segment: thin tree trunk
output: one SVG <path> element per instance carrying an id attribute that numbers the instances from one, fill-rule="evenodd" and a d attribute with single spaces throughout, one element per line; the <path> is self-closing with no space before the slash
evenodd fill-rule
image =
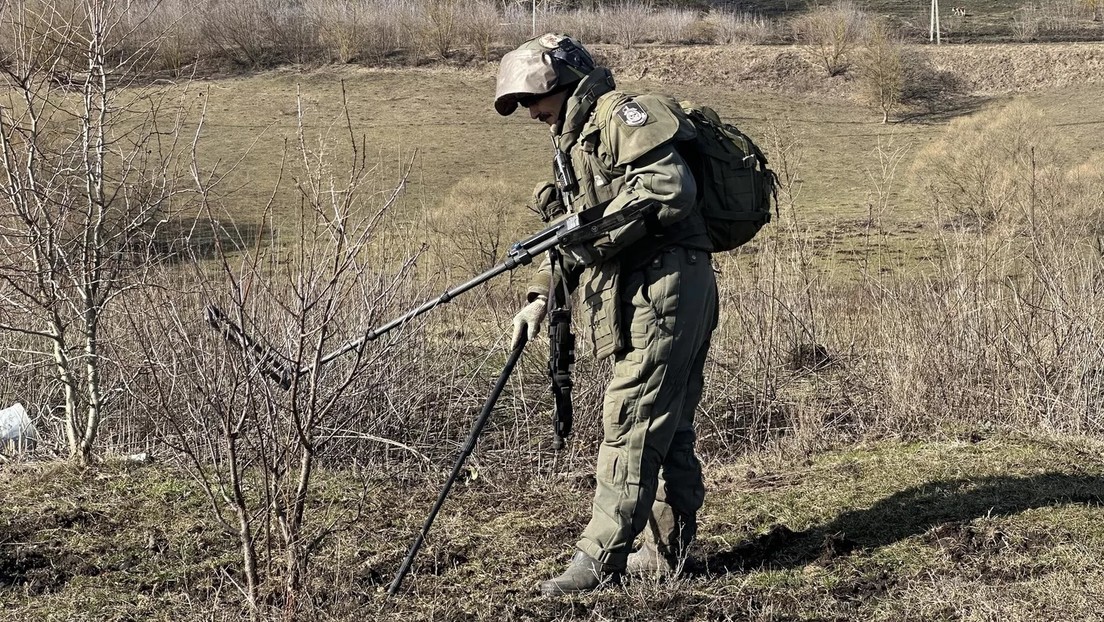
<path id="1" fill-rule="evenodd" d="M 91 322 L 86 328 L 85 343 L 86 365 L 86 379 L 88 396 L 88 403 L 85 427 L 79 447 L 78 461 L 83 467 L 91 464 L 94 445 L 97 437 L 101 419 L 102 409 L 102 396 L 100 376 L 98 326 L 96 309 L 88 309 L 86 313 L 86 322 Z"/>
<path id="2" fill-rule="evenodd" d="M 301 442 L 299 472 L 295 493 L 286 526 L 287 550 L 287 576 L 286 587 L 288 600 L 285 615 L 286 622 L 294 622 L 297 616 L 298 600 L 302 585 L 302 577 L 306 571 L 309 552 L 304 549 L 302 543 L 302 528 L 311 475 L 313 470 L 313 449 L 310 436 L 305 433 L 299 438 Z"/>
<path id="3" fill-rule="evenodd" d="M 234 508 L 239 522 L 238 533 L 243 555 L 243 572 L 246 584 L 246 596 L 251 612 L 251 617 L 257 620 L 259 613 L 258 590 L 259 581 L 257 571 L 256 548 L 251 526 L 247 503 L 243 490 L 241 479 L 241 468 L 237 451 L 237 432 L 228 429 L 226 433 L 228 460 L 228 469 L 231 482 L 231 490 Z"/>

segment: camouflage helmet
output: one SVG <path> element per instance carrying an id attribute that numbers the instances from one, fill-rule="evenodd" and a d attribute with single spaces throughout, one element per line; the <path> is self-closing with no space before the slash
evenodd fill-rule
<path id="1" fill-rule="evenodd" d="M 516 110 L 519 99 L 529 95 L 546 95 L 579 81 L 594 69 L 594 62 L 588 51 L 577 41 L 565 35 L 549 33 L 527 41 L 503 57 L 499 67 L 494 105 L 497 112 L 505 117 Z"/>

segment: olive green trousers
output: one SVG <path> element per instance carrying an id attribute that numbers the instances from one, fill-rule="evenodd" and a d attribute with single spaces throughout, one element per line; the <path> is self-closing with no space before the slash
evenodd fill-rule
<path id="1" fill-rule="evenodd" d="M 620 295 L 621 325 L 626 346 L 614 356 L 614 374 L 605 394 L 603 415 L 604 437 L 599 452 L 596 474 L 597 485 L 590 520 L 576 547 L 598 561 L 622 568 L 637 535 L 650 523 L 647 537 L 658 544 L 661 550 L 677 554 L 693 539 L 696 529 L 696 515 L 703 502 L 705 492 L 700 464 L 695 454 L 694 413 L 702 394 L 704 365 L 717 319 L 717 287 L 708 252 L 677 247 L 666 249 L 642 268 L 622 274 Z"/>

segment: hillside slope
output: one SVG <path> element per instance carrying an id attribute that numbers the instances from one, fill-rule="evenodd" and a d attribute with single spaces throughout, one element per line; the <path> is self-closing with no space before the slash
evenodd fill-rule
<path id="1" fill-rule="evenodd" d="M 649 79 L 665 83 L 728 84 L 735 88 L 803 93 L 832 93 L 845 94 L 852 89 L 852 75 L 829 77 L 806 49 L 793 46 L 732 45 L 728 46 L 660 46 L 625 49 L 618 46 L 595 46 L 596 54 L 622 76 Z M 1001 93 L 1036 91 L 1072 85 L 1104 85 L 1104 43 L 1063 43 L 1055 44 L 906 46 L 912 61 L 926 63 L 934 70 L 953 74 L 966 92 L 987 95 Z"/>

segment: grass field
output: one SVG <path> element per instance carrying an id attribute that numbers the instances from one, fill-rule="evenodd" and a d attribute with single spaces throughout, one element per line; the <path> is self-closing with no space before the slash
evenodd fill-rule
<path id="1" fill-rule="evenodd" d="M 532 587 L 561 569 L 589 510 L 603 368 L 584 356 L 578 367 L 577 436 L 566 453 L 548 451 L 542 360 L 528 355 L 398 599 L 382 594 L 425 514 L 501 359 L 517 283 L 497 283 L 430 315 L 413 358 L 426 376 L 364 389 L 366 416 L 386 398 L 392 409 L 368 431 L 407 444 L 372 462 L 323 461 L 309 504 L 311 525 L 335 528 L 319 545 L 305 585 L 304 620 L 1101 620 L 1104 475 L 1100 373 L 1099 256 L 1094 253 L 1104 168 L 1104 115 L 1099 46 L 996 48 L 971 55 L 938 52 L 934 64 L 960 73 L 969 85 L 943 110 L 909 111 L 889 124 L 850 97 L 851 83 L 808 74 L 798 50 L 783 48 L 774 60 L 745 59 L 741 49 L 605 49 L 627 90 L 660 90 L 713 106 L 759 141 L 791 177 L 778 220 L 744 253 L 719 257 L 725 321 L 715 340 L 699 434 L 709 489 L 695 561 L 677 581 L 638 580 L 582 598 L 540 599 Z M 480 252 L 540 226 L 521 206 L 549 169 L 547 129 L 522 115 L 503 119 L 492 110 L 493 67 L 384 70 L 347 67 L 279 71 L 193 82 L 186 97 L 194 116 L 207 101 L 197 164 L 227 173 L 219 192 L 222 218 L 270 229 L 292 247 L 300 199 L 292 187 L 298 123 L 313 154 L 324 137 L 326 166 L 338 176 L 350 155 L 341 102 L 381 189 L 409 177 L 389 222 L 402 244 L 374 251 L 376 261 L 397 261 L 427 246 L 405 285 L 421 293 L 482 270 Z M 87 472 L 51 462 L 5 463 L 0 475 L 0 620 L 244 620 L 237 542 L 218 522 L 191 469 L 162 441 L 175 438 L 155 419 L 144 439 L 112 437 L 121 415 L 105 424 L 119 452 L 152 446 L 159 459 L 149 466 L 113 460 Z M 1041 173 L 1028 199 L 989 221 L 947 216 L 931 193 L 932 153 L 986 155 L 986 134 L 1023 135 L 1040 159 L 1056 150 L 1057 188 L 1086 189 L 1045 227 L 1047 177 Z M 793 346 L 824 343 L 833 358 L 827 369 L 791 365 Z M 275 525 L 264 523 L 262 567 L 279 578 L 280 548 Z M 168 293 L 183 308 L 199 299 L 193 290 Z M 280 619 L 279 604 L 264 600 L 265 618 Z M 998 182 L 1025 169 L 992 169 Z"/>
<path id="2" fill-rule="evenodd" d="M 353 129 L 380 162 L 382 177 L 398 178 L 400 169 L 414 159 L 409 189 L 397 214 L 415 221 L 441 212 L 454 213 L 446 203 L 460 199 L 473 206 L 499 195 L 521 206 L 535 183 L 549 176 L 547 129 L 520 113 L 503 119 L 490 106 L 494 77 L 491 71 L 410 70 L 400 71 L 331 68 L 301 73 L 293 70 L 218 81 L 209 85 L 209 108 L 201 156 L 206 163 L 242 160 L 232 179 L 241 184 L 241 192 L 232 199 L 236 216 L 247 220 L 271 193 L 280 160 L 296 131 L 296 96 L 301 97 L 309 138 L 326 135 L 336 156 L 344 151 L 341 104 L 344 88 Z M 1078 86 L 1080 74 L 1072 70 L 1065 81 L 1057 71 L 1051 85 L 1026 92 L 1000 92 L 1008 66 L 980 67 L 973 57 L 941 59 L 948 68 L 971 66 L 977 85 L 949 110 L 882 126 L 876 114 L 849 98 L 847 82 L 802 74 L 810 83 L 807 92 L 768 90 L 754 81 L 746 88 L 732 75 L 733 85 L 709 84 L 708 75 L 713 69 L 726 78 L 736 54 L 689 59 L 698 66 L 682 80 L 663 69 L 678 63 L 671 57 L 622 56 L 609 47 L 615 66 L 624 65 L 618 84 L 629 91 L 659 91 L 712 106 L 770 150 L 772 140 L 786 142 L 799 159 L 794 163 L 796 210 L 815 235 L 838 242 L 862 231 L 855 225 L 876 215 L 901 251 L 911 252 L 914 241 L 922 248 L 933 235 L 916 231 L 932 223 L 931 207 L 920 184 L 913 183 L 911 172 L 924 146 L 946 138 L 950 119 L 1023 102 L 1043 112 L 1055 135 L 1068 143 L 1072 157 L 1090 160 L 1104 137 L 1104 117 L 1097 108 L 1103 85 L 1095 78 Z M 1030 75 L 1047 71 L 1046 59 L 1067 54 L 1060 49 L 1048 54 L 1043 47 L 1040 64 L 1028 53 L 1017 60 L 1012 87 L 1021 90 Z M 889 197 L 874 197 L 871 178 L 885 176 L 879 160 L 892 157 L 895 163 Z M 509 219 L 514 240 L 539 226 L 539 220 L 522 216 Z M 650 81 L 640 67 L 652 66 L 664 81 Z M 294 201 L 286 196 L 276 213 L 286 213 Z M 846 243 L 833 247 L 850 254 Z"/>
<path id="3" fill-rule="evenodd" d="M 396 482 L 379 473 L 340 471 L 324 474 L 312 510 L 341 526 L 320 551 L 314 584 L 313 619 L 326 620 L 888 620 L 1099 620 L 1104 542 L 1104 465 L 1099 442 L 1025 434 L 972 435 L 956 441 L 864 444 L 799 459 L 737 457 L 706 463 L 709 492 L 697 553 L 681 578 L 665 581 L 640 579 L 584 597 L 547 599 L 535 595 L 535 583 L 557 572 L 569 555 L 567 544 L 587 520 L 588 479 L 562 476 L 554 466 L 533 474 L 504 456 L 489 456 L 478 479 L 467 479 L 455 491 L 398 597 L 383 594 L 436 492 L 436 477 Z M 6 501 L 0 511 L 5 537 L 0 553 L 1 598 L 6 620 L 241 620 L 232 579 L 236 552 L 230 540 L 219 536 L 200 489 L 170 464 L 136 467 L 114 463 L 92 475 L 56 465 L 30 465 L 8 470 L 2 488 Z M 355 499 L 369 495 L 368 512 L 356 515 Z"/>

